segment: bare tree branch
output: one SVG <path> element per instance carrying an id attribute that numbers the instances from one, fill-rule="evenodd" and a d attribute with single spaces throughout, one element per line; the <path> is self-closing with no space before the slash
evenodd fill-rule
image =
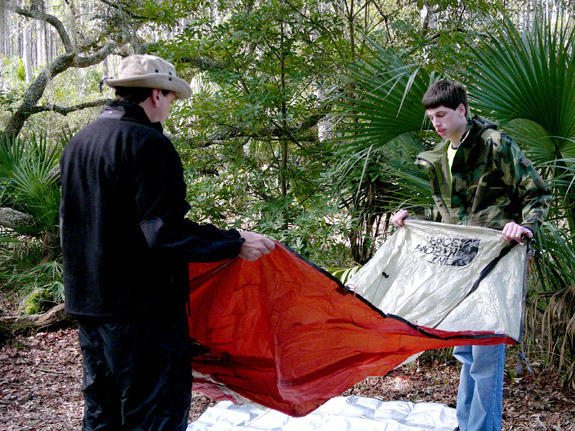
<path id="1" fill-rule="evenodd" d="M 290 140 L 296 142 L 317 142 L 318 138 L 317 131 L 311 130 L 326 114 L 317 114 L 309 117 L 297 126 L 285 128 L 281 127 L 275 127 L 248 132 L 234 127 L 223 127 L 206 139 L 199 140 L 195 138 L 189 138 L 184 141 L 194 148 L 202 148 L 209 147 L 213 145 L 224 144 L 228 141 L 239 138 L 260 140 L 265 139 Z"/>
<path id="2" fill-rule="evenodd" d="M 26 17 L 31 18 L 38 20 L 43 21 L 53 26 L 58 33 L 63 44 L 66 52 L 72 52 L 74 49 L 72 42 L 63 24 L 59 19 L 52 15 L 48 14 L 36 9 L 24 9 L 19 7 L 15 7 L 14 9 L 16 13 Z"/>
<path id="3" fill-rule="evenodd" d="M 99 0 L 103 3 L 109 6 L 109 7 L 117 9 L 121 13 L 125 15 L 129 16 L 133 19 L 135 19 L 143 21 L 147 19 L 145 16 L 139 15 L 133 13 L 133 4 L 132 8 L 116 0 L 112 1 L 106 0 Z"/>
<path id="4" fill-rule="evenodd" d="M 118 43 L 111 42 L 92 54 L 86 57 L 75 55 L 73 67 L 84 68 L 89 67 L 93 65 L 98 64 L 101 62 L 114 51 L 114 49 L 118 47 Z"/>
<path id="5" fill-rule="evenodd" d="M 52 104 L 37 106 L 33 107 L 31 111 L 33 115 L 34 114 L 42 112 L 56 112 L 65 116 L 67 114 L 88 108 L 101 106 L 106 103 L 107 99 L 101 99 L 95 101 L 83 103 L 72 106 L 65 107 Z"/>
<path id="6" fill-rule="evenodd" d="M 100 101 L 86 103 L 67 108 L 53 105 L 39 106 L 37 105 L 45 90 L 54 77 L 70 68 L 86 68 L 100 63 L 118 47 L 124 44 L 123 40 L 109 42 L 98 50 L 88 55 L 81 55 L 74 46 L 64 25 L 58 18 L 34 8 L 26 9 L 19 7 L 12 7 L 16 13 L 25 17 L 43 21 L 53 26 L 56 30 L 65 48 L 65 52 L 49 63 L 32 82 L 25 92 L 21 104 L 8 121 L 4 131 L 0 133 L 0 138 L 7 138 L 12 139 L 17 136 L 30 116 L 40 112 L 50 111 L 59 112 L 65 114 L 82 109 L 82 105 L 88 107 L 101 105 Z M 96 36 L 93 40 L 98 40 L 101 36 Z"/>
<path id="7" fill-rule="evenodd" d="M 193 57 L 183 56 L 178 60 L 182 63 L 186 63 L 191 65 L 201 70 L 216 69 L 222 69 L 227 65 L 223 65 L 218 62 L 217 61 L 201 57 Z"/>

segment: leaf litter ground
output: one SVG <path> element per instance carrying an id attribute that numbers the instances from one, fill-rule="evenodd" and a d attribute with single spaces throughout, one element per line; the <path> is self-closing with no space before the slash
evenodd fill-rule
<path id="1" fill-rule="evenodd" d="M 28 336 L 18 336 L 0 348 L 0 431 L 18 431 L 49 430 L 58 431 L 79 430 L 81 426 L 83 404 L 81 392 L 81 366 L 82 360 L 75 329 L 64 329 L 54 332 L 43 332 Z M 531 364 L 535 374 L 530 374 L 525 370 L 518 376 L 506 375 L 504 390 L 503 430 L 536 430 L 575 431 L 575 394 L 562 390 L 557 376 L 537 364 Z M 457 393 L 458 365 L 452 361 L 445 362 L 422 360 L 402 367 L 384 377 L 371 377 L 355 385 L 343 394 L 371 397 L 386 401 L 393 400 L 405 400 L 415 402 L 435 402 L 454 407 Z M 189 421 L 194 420 L 208 407 L 214 404 L 210 399 L 194 392 Z M 507 365 L 515 374 L 515 361 L 517 348 L 508 350 Z"/>

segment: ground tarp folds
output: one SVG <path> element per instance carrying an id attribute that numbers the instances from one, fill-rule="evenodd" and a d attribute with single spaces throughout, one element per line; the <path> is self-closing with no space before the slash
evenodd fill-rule
<path id="1" fill-rule="evenodd" d="M 194 422 L 189 425 L 187 431 L 343 431 L 453 431 L 457 424 L 455 409 L 436 403 L 415 403 L 404 401 L 392 401 L 384 402 L 376 399 L 354 396 L 333 398 L 316 410 L 305 417 L 295 418 L 273 410 L 252 405 L 235 405 L 230 402 L 223 401 L 208 409 Z"/>

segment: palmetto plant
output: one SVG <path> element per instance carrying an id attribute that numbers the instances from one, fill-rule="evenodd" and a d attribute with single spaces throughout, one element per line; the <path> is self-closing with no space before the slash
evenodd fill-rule
<path id="1" fill-rule="evenodd" d="M 59 143 L 49 143 L 45 136 L 33 136 L 29 138 L 21 138 L 0 141 L 0 206 L 15 209 L 32 217 L 33 224 L 17 230 L 0 228 L 0 259 L 2 266 L 0 273 L 3 288 L 10 289 L 17 298 L 34 291 L 41 292 L 43 300 L 49 298 L 55 301 L 62 301 L 62 279 L 58 235 L 58 213 L 60 198 L 60 179 L 58 165 L 63 144 Z"/>
<path id="2" fill-rule="evenodd" d="M 566 220 L 569 207 L 575 198 L 575 159 L 558 159 L 543 165 L 555 174 L 549 182 L 555 192 L 555 205 L 552 209 L 551 220 L 543 225 L 538 236 L 539 248 L 542 252 L 533 262 L 534 275 L 539 284 L 539 289 L 531 292 L 533 296 L 528 310 L 532 328 L 539 328 L 545 341 L 542 345 L 546 352 L 547 359 L 557 364 L 560 370 L 565 369 L 565 384 L 575 390 L 575 284 L 573 280 L 575 272 L 575 241 L 574 234 Z"/>
<path id="3" fill-rule="evenodd" d="M 338 152 L 342 155 L 350 155 L 369 148 L 387 145 L 400 137 L 421 131 L 424 125 L 424 114 L 421 104 L 421 99 L 430 83 L 434 80 L 434 74 L 430 75 L 423 69 L 414 64 L 409 64 L 400 55 L 391 53 L 372 43 L 371 55 L 363 61 L 349 65 L 349 76 L 350 84 L 346 89 L 346 94 L 339 105 L 343 108 L 345 120 L 341 122 L 339 132 L 349 138 L 338 141 Z"/>
<path id="4" fill-rule="evenodd" d="M 550 355 L 559 359 L 558 364 L 568 368 L 568 382 L 575 388 L 575 331 L 574 326 L 575 304 L 571 294 L 575 281 L 575 262 L 574 245 L 575 225 L 574 212 L 575 194 L 573 189 L 575 176 L 575 51 L 575 29 L 571 20 L 552 20 L 549 16 L 537 17 L 520 30 L 507 19 L 496 26 L 497 30 L 489 35 L 476 49 L 473 72 L 466 75 L 474 106 L 482 113 L 498 121 L 502 127 L 516 139 L 530 158 L 542 171 L 554 193 L 554 202 L 546 223 L 538 235 L 540 253 L 534 261 L 539 286 L 533 286 L 532 293 L 537 293 L 533 311 L 543 313 L 547 322 L 542 327 L 549 342 L 548 351 Z"/>
<path id="5" fill-rule="evenodd" d="M 518 141 L 534 163 L 544 169 L 544 174 L 550 182 L 557 176 L 564 176 L 563 168 L 568 167 L 575 157 L 575 54 L 572 47 L 575 42 L 575 29 L 571 21 L 552 21 L 547 16 L 528 23 L 522 31 L 506 20 L 477 48 L 473 73 L 466 74 L 474 106 L 481 112 L 498 121 L 500 125 Z M 558 207 L 573 233 L 575 226 L 572 201 Z M 565 197 L 564 181 L 553 183 L 556 192 Z"/>
<path id="6" fill-rule="evenodd" d="M 49 143 L 45 136 L 33 136 L 29 138 L 18 138 L 14 140 L 0 140 L 0 204 L 23 212 L 32 216 L 35 222 L 34 226 L 30 228 L 33 232 L 39 233 L 47 231 L 52 233 L 56 231 L 60 198 L 58 166 L 62 145 Z"/>
<path id="7" fill-rule="evenodd" d="M 420 135 L 425 128 L 425 118 L 421 98 L 434 77 L 416 65 L 407 63 L 400 55 L 389 52 L 373 43 L 370 55 L 360 62 L 350 65 L 348 71 L 348 83 L 342 94 L 338 91 L 336 104 L 340 110 L 337 133 L 330 148 L 332 175 L 344 206 L 356 223 L 349 236 L 355 261 L 362 264 L 370 258 L 375 246 L 374 237 L 385 234 L 388 224 L 387 214 L 395 208 L 430 203 L 429 185 L 422 172 L 417 171 L 413 162 L 413 156 L 425 147 Z M 410 177 L 413 181 L 398 182 L 398 173 Z M 407 192 L 408 183 L 412 188 Z"/>

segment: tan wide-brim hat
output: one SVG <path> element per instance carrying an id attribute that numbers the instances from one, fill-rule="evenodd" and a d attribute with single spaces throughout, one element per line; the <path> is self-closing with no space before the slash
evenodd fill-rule
<path id="1" fill-rule="evenodd" d="M 190 85 L 184 80 L 176 76 L 176 71 L 173 65 L 159 57 L 151 55 L 131 55 L 122 60 L 120 67 L 119 75 L 117 79 L 105 78 L 104 81 L 109 87 L 125 87 L 156 88 L 173 91 L 176 95 L 177 99 L 185 99 L 190 97 L 192 92 Z"/>

